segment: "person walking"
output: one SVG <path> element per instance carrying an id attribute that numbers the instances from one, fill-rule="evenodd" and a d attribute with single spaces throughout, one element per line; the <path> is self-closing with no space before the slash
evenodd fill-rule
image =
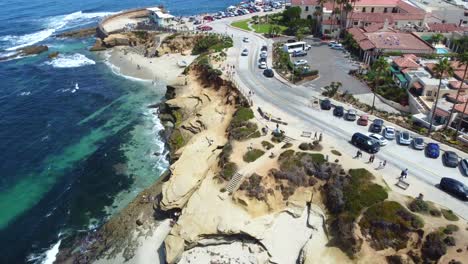
<path id="1" fill-rule="evenodd" d="M 315 132 L 314 136 L 314 140 L 317 140 L 317 132 Z"/>
<path id="2" fill-rule="evenodd" d="M 322 131 L 319 136 L 319 141 L 321 142 L 323 138 Z"/>
<path id="3" fill-rule="evenodd" d="M 382 168 L 385 168 L 387 162 L 386 161 L 385 159 L 382 164 Z"/>

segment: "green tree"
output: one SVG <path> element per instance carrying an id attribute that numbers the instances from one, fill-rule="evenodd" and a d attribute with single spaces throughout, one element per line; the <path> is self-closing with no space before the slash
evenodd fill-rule
<path id="1" fill-rule="evenodd" d="M 297 7 L 291 7 L 287 9 L 283 12 L 283 19 L 285 20 L 286 24 L 293 25 L 296 21 L 300 19 L 301 12 L 301 8 L 296 6 Z"/>
<path id="2" fill-rule="evenodd" d="M 430 38 L 431 43 L 434 43 L 432 44 L 436 43 L 436 44 L 440 42 L 444 39 L 444 36 L 442 34 L 438 33 L 436 34 L 431 36 L 431 40 Z"/>
<path id="3" fill-rule="evenodd" d="M 373 63 L 372 68 L 375 73 L 374 82 L 374 86 L 372 90 L 373 92 L 373 99 L 372 104 L 371 113 L 372 115 L 375 107 L 375 104 L 376 90 L 379 84 L 380 79 L 383 77 L 383 73 L 389 72 L 388 71 L 390 66 L 385 58 L 386 57 L 381 56 Z"/>
<path id="4" fill-rule="evenodd" d="M 324 87 L 325 91 L 322 94 L 325 96 L 332 98 L 337 93 L 339 89 L 342 85 L 342 83 L 340 82 L 331 82 L 330 85 Z"/>
<path id="5" fill-rule="evenodd" d="M 444 76 L 452 76 L 454 71 L 454 70 L 447 58 L 443 58 L 439 60 L 439 62 L 434 66 L 433 70 L 435 74 L 439 79 L 439 83 L 436 95 L 436 99 L 432 110 L 429 128 L 427 134 L 429 136 L 431 132 L 435 115 L 435 111 L 437 108 L 438 103 L 440 95 L 440 90 Z"/>
<path id="6" fill-rule="evenodd" d="M 302 41 L 303 40 L 305 36 L 308 32 L 307 28 L 302 27 L 298 29 L 295 36 L 298 41 Z"/>
<path id="7" fill-rule="evenodd" d="M 463 52 L 465 53 L 458 55 L 458 60 L 461 66 L 465 66 L 464 74 L 459 88 L 457 92 L 457 99 L 458 99 L 463 86 L 465 82 L 467 72 L 468 68 L 468 52 Z M 461 114 L 461 118 L 459 118 L 459 120 L 457 124 L 456 132 L 454 136 L 454 140 L 458 135 L 459 131 L 461 127 L 462 120 L 464 119 L 464 114 L 466 110 L 468 102 L 465 102 L 465 105 L 462 113 Z M 455 108 L 455 103 L 451 111 L 449 119 L 450 120 L 451 118 Z"/>

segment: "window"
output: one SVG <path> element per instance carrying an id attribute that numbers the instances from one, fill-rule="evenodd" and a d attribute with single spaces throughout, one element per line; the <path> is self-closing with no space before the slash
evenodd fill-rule
<path id="1" fill-rule="evenodd" d="M 432 95 L 432 91 L 427 91 L 426 94 L 427 97 L 430 97 Z"/>
<path id="2" fill-rule="evenodd" d="M 371 13 L 374 13 L 374 7 L 371 8 Z"/>
<path id="3" fill-rule="evenodd" d="M 306 6 L 305 9 L 306 12 L 310 11 L 309 10 L 309 6 Z"/>
<path id="4" fill-rule="evenodd" d="M 355 21 L 354 24 L 355 25 L 357 26 L 359 23 L 358 21 Z"/>
<path id="5" fill-rule="evenodd" d="M 387 13 L 388 12 L 387 8 L 384 8 L 384 11 L 382 12 Z"/>
<path id="6" fill-rule="evenodd" d="M 362 9 L 363 14 L 364 13 L 366 12 L 366 8 L 364 6 Z"/>
<path id="7" fill-rule="evenodd" d="M 392 8 L 392 13 L 397 13 L 397 8 L 395 7 Z"/>

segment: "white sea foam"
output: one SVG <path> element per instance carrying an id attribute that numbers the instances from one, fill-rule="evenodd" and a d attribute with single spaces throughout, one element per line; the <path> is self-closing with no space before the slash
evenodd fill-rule
<path id="1" fill-rule="evenodd" d="M 69 29 L 95 21 L 99 18 L 114 14 L 110 12 L 83 13 L 80 11 L 69 14 L 47 18 L 43 21 L 44 29 L 39 31 L 23 35 L 9 35 L 0 37 L 0 41 L 7 42 L 9 46 L 4 50 L 11 51 L 28 46 L 33 45 L 37 43 L 45 40 L 51 36 L 55 33 L 61 30 L 65 30 Z"/>
<path id="2" fill-rule="evenodd" d="M 52 246 L 49 250 L 45 252 L 45 257 L 42 263 L 43 264 L 52 264 L 54 263 L 56 259 L 56 255 L 57 255 L 59 251 L 59 247 L 61 243 L 61 241 L 60 239 L 57 243 Z"/>
<path id="3" fill-rule="evenodd" d="M 76 54 L 66 55 L 60 54 L 58 57 L 50 61 L 45 62 L 45 64 L 53 66 L 55 68 L 73 68 L 80 67 L 88 65 L 94 65 L 95 63 L 96 62 L 88 58 L 84 55 L 79 53 L 74 53 Z"/>
<path id="4" fill-rule="evenodd" d="M 25 92 L 21 92 L 20 95 L 21 96 L 28 96 L 32 93 L 29 91 Z"/>

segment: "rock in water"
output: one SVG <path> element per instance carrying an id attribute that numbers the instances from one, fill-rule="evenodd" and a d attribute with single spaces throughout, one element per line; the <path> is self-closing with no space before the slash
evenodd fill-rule
<path id="1" fill-rule="evenodd" d="M 61 38 L 67 37 L 72 38 L 80 38 L 94 36 L 96 33 L 96 28 L 94 27 L 90 28 L 88 28 L 80 29 L 62 33 L 55 36 Z"/>
<path id="2" fill-rule="evenodd" d="M 49 54 L 48 57 L 50 59 L 55 59 L 59 54 L 59 52 L 53 52 Z"/>
<path id="3" fill-rule="evenodd" d="M 18 49 L 18 55 L 36 55 L 46 51 L 48 51 L 48 46 L 44 45 L 36 45 L 34 46 L 30 46 Z"/>
<path id="4" fill-rule="evenodd" d="M 97 38 L 95 43 L 93 47 L 89 50 L 92 51 L 101 51 L 106 50 L 106 47 L 103 46 L 103 41 L 99 38 Z"/>

